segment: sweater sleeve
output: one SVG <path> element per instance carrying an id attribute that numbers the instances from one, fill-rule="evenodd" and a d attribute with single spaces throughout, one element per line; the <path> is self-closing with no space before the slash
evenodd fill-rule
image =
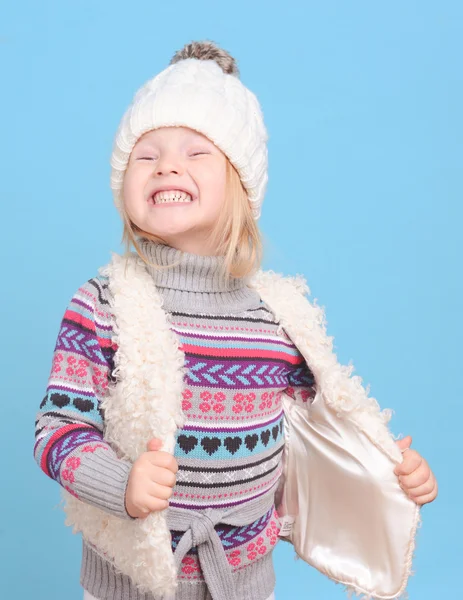
<path id="1" fill-rule="evenodd" d="M 125 493 L 132 464 L 118 458 L 115 452 L 104 439 L 103 432 L 104 416 L 99 404 L 106 391 L 111 377 L 115 348 L 111 340 L 112 318 L 108 301 L 107 281 L 102 275 L 89 280 L 79 288 L 70 301 L 62 319 L 54 351 L 47 389 L 36 416 L 34 458 L 42 471 L 76 497 L 120 518 L 132 519 L 125 509 Z"/>

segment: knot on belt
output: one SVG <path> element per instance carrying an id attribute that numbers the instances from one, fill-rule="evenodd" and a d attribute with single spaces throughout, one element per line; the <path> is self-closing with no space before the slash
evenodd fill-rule
<path id="1" fill-rule="evenodd" d="M 196 547 L 210 540 L 214 533 L 217 535 L 215 531 L 215 525 L 218 523 L 212 520 L 209 514 L 205 514 L 201 515 L 197 514 L 192 517 L 190 522 L 190 526 L 192 541 L 192 546 Z"/>
<path id="2" fill-rule="evenodd" d="M 175 562 L 178 570 L 185 555 L 193 546 L 197 546 L 199 558 L 205 581 L 214 600 L 237 600 L 234 590 L 232 572 L 219 536 L 215 530 L 215 526 L 222 518 L 227 511 L 208 509 L 203 514 L 199 514 L 195 511 L 185 510 L 177 510 L 169 508 L 168 527 L 173 530 L 180 530 L 185 532 L 178 543 L 174 553 Z"/>
<path id="3" fill-rule="evenodd" d="M 241 527 L 259 518 L 273 506 L 273 497 L 269 495 L 263 502 L 260 498 L 253 503 L 249 503 L 244 510 L 241 505 L 227 508 L 208 508 L 202 512 L 169 506 L 167 517 L 167 526 L 172 531 L 180 531 L 184 532 L 178 543 L 173 556 L 178 570 L 183 558 L 192 547 L 197 547 L 199 560 L 206 583 L 213 600 L 239 600 L 234 589 L 232 570 L 227 558 L 222 542 L 215 528 L 218 523 Z"/>

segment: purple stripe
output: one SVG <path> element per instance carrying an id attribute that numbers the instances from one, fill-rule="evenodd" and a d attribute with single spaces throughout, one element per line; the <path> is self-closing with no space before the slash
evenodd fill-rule
<path id="1" fill-rule="evenodd" d="M 216 508 L 224 508 L 244 504 L 269 492 L 274 487 L 278 484 L 278 478 L 273 485 L 262 492 L 258 494 L 247 499 L 242 500 L 235 502 L 226 503 L 217 505 L 217 504 L 210 505 L 202 504 L 196 505 L 186 504 L 169 501 L 169 506 L 172 506 L 176 508 L 183 508 L 195 510 L 195 509 Z"/>
<path id="2" fill-rule="evenodd" d="M 207 427 L 199 427 L 195 425 L 185 425 L 182 429 L 187 431 L 206 432 L 221 432 L 230 433 L 246 431 L 253 430 L 257 430 L 263 427 L 265 427 L 275 422 L 280 420 L 284 412 L 282 409 L 279 414 L 274 418 L 261 424 L 254 423 L 254 425 L 250 425 L 245 427 L 233 428 L 224 428 L 219 426 Z"/>
<path id="3" fill-rule="evenodd" d="M 190 386 L 232 390 L 236 391 L 253 389 L 285 388 L 289 385 L 287 376 L 295 368 L 289 361 L 272 359 L 257 359 L 251 356 L 248 361 L 242 360 L 242 357 L 220 357 L 208 358 L 200 356 L 192 356 L 190 352 L 186 352 L 186 358 L 188 370 L 185 376 L 185 383 Z M 269 369 L 260 374 L 256 373 L 265 365 Z M 242 373 L 254 365 L 255 369 L 247 373 Z M 268 371 L 276 368 L 272 375 L 268 375 Z M 238 367 L 231 373 L 226 371 Z M 242 380 L 243 376 L 249 383 Z M 222 366 L 221 370 L 216 368 Z M 256 376 L 260 381 L 255 380 Z"/>
<path id="4" fill-rule="evenodd" d="M 90 304 L 88 304 L 84 301 L 76 297 L 73 297 L 71 303 L 72 304 L 77 304 L 89 310 L 89 312 L 94 313 L 94 307 Z M 95 300 L 96 302 L 96 298 L 94 298 Z"/>
<path id="5" fill-rule="evenodd" d="M 216 524 L 215 530 L 221 541 L 226 551 L 248 543 L 252 539 L 256 537 L 266 528 L 273 515 L 274 506 L 261 517 L 248 525 L 242 527 L 232 526 L 222 523 Z M 173 530 L 175 531 L 171 531 L 172 537 L 172 549 L 175 550 L 180 540 L 183 536 L 184 532 Z M 196 550 L 192 552 L 197 554 L 197 547 L 192 546 Z"/>
<path id="6" fill-rule="evenodd" d="M 92 332 L 90 333 L 83 328 L 81 324 L 72 321 L 72 325 L 66 323 L 62 323 L 56 344 L 56 350 L 59 350 L 81 356 L 99 365 L 107 366 L 102 350 L 98 342 L 96 334 Z"/>
<path id="7" fill-rule="evenodd" d="M 69 387 L 65 386 L 58 385 L 51 383 L 50 383 L 46 390 L 47 395 L 48 394 L 50 390 L 55 390 L 65 392 L 71 392 L 79 396 L 79 397 L 84 396 L 86 396 L 92 398 L 96 398 L 94 393 L 90 390 L 89 392 Z"/>
<path id="8" fill-rule="evenodd" d="M 90 430 L 71 431 L 66 433 L 54 443 L 48 454 L 47 460 L 47 464 L 51 477 L 61 483 L 60 474 L 61 465 L 68 455 L 81 445 L 91 442 L 103 442 L 103 436 L 94 430 L 89 428 Z"/>
<path id="9" fill-rule="evenodd" d="M 232 526 L 225 524 L 220 524 L 220 533 L 218 532 L 219 537 L 224 545 L 224 549 L 229 550 L 247 543 L 260 534 L 268 525 L 273 513 L 273 507 L 259 519 L 246 526 L 240 527 Z M 227 542 L 225 547 L 224 541 Z"/>
<path id="10" fill-rule="evenodd" d="M 287 342 L 280 339 L 275 340 L 264 338 L 258 336 L 254 337 L 238 337 L 231 335 L 219 336 L 215 336 L 211 334 L 190 333 L 177 329 L 173 328 L 178 334 L 184 337 L 209 340 L 214 341 L 229 341 L 250 342 L 260 342 L 286 346 L 286 347 L 290 348 L 294 348 L 294 346 L 291 342 Z"/>
<path id="11" fill-rule="evenodd" d="M 195 364 L 203 362 L 209 364 L 209 368 L 211 368 L 215 365 L 223 363 L 224 371 L 229 370 L 232 366 L 239 365 L 240 369 L 245 369 L 252 365 L 256 365 L 256 367 L 269 366 L 270 363 L 272 367 L 278 366 L 280 368 L 274 372 L 272 376 L 280 375 L 281 370 L 289 371 L 299 367 L 297 365 L 293 365 L 289 360 L 280 359 L 251 357 L 247 360 L 243 360 L 243 357 L 223 356 L 211 357 L 192 356 L 190 352 L 185 352 L 191 364 L 195 365 Z M 247 376 L 256 375 L 262 378 L 266 376 L 266 372 L 257 375 L 258 368 L 254 369 L 256 370 L 250 372 Z M 233 377 L 233 374 L 240 371 L 236 371 L 232 374 L 222 373 L 228 377 Z"/>

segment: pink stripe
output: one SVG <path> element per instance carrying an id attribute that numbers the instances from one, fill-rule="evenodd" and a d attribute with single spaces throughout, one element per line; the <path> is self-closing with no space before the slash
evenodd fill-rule
<path id="1" fill-rule="evenodd" d="M 86 427 L 90 429 L 92 428 L 91 425 L 87 425 L 83 423 L 78 423 L 80 424 L 67 425 L 58 429 L 51 437 L 48 442 L 44 449 L 41 459 L 41 469 L 50 477 L 47 464 L 47 457 L 49 452 L 51 448 L 57 440 L 75 429 Z"/>
<path id="2" fill-rule="evenodd" d="M 202 339 L 214 341 L 236 341 L 245 343 L 246 342 L 260 342 L 273 344 L 285 346 L 289 348 L 294 348 L 293 344 L 280 339 L 276 340 L 261 337 L 257 335 L 254 337 L 246 337 L 230 335 L 218 336 L 210 334 L 193 333 L 187 332 L 180 330 L 175 330 L 179 335 L 190 338 L 197 339 Z"/>
<path id="3" fill-rule="evenodd" d="M 280 352 L 271 350 L 253 349 L 240 348 L 236 349 L 218 348 L 219 349 L 187 344 L 183 344 L 182 349 L 187 352 L 200 355 L 218 357 L 228 357 L 270 359 L 280 359 L 295 365 L 300 364 L 304 361 L 303 356 L 294 356 L 283 351 Z"/>
<path id="4" fill-rule="evenodd" d="M 246 499 L 228 503 L 207 505 L 208 504 L 198 504 L 196 505 L 180 503 L 169 501 L 169 505 L 178 508 L 194 509 L 215 508 L 224 508 L 238 505 L 247 503 L 267 493 L 271 490 L 273 486 L 279 479 L 281 475 L 281 470 L 276 477 L 271 481 L 271 485 L 263 491 L 251 497 Z"/>

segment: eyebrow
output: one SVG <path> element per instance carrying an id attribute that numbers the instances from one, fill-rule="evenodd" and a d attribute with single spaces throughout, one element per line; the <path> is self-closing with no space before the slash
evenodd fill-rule
<path id="1" fill-rule="evenodd" d="M 211 144 L 212 143 L 207 137 L 202 135 L 198 133 L 192 132 L 186 139 L 186 143 L 207 143 Z"/>

